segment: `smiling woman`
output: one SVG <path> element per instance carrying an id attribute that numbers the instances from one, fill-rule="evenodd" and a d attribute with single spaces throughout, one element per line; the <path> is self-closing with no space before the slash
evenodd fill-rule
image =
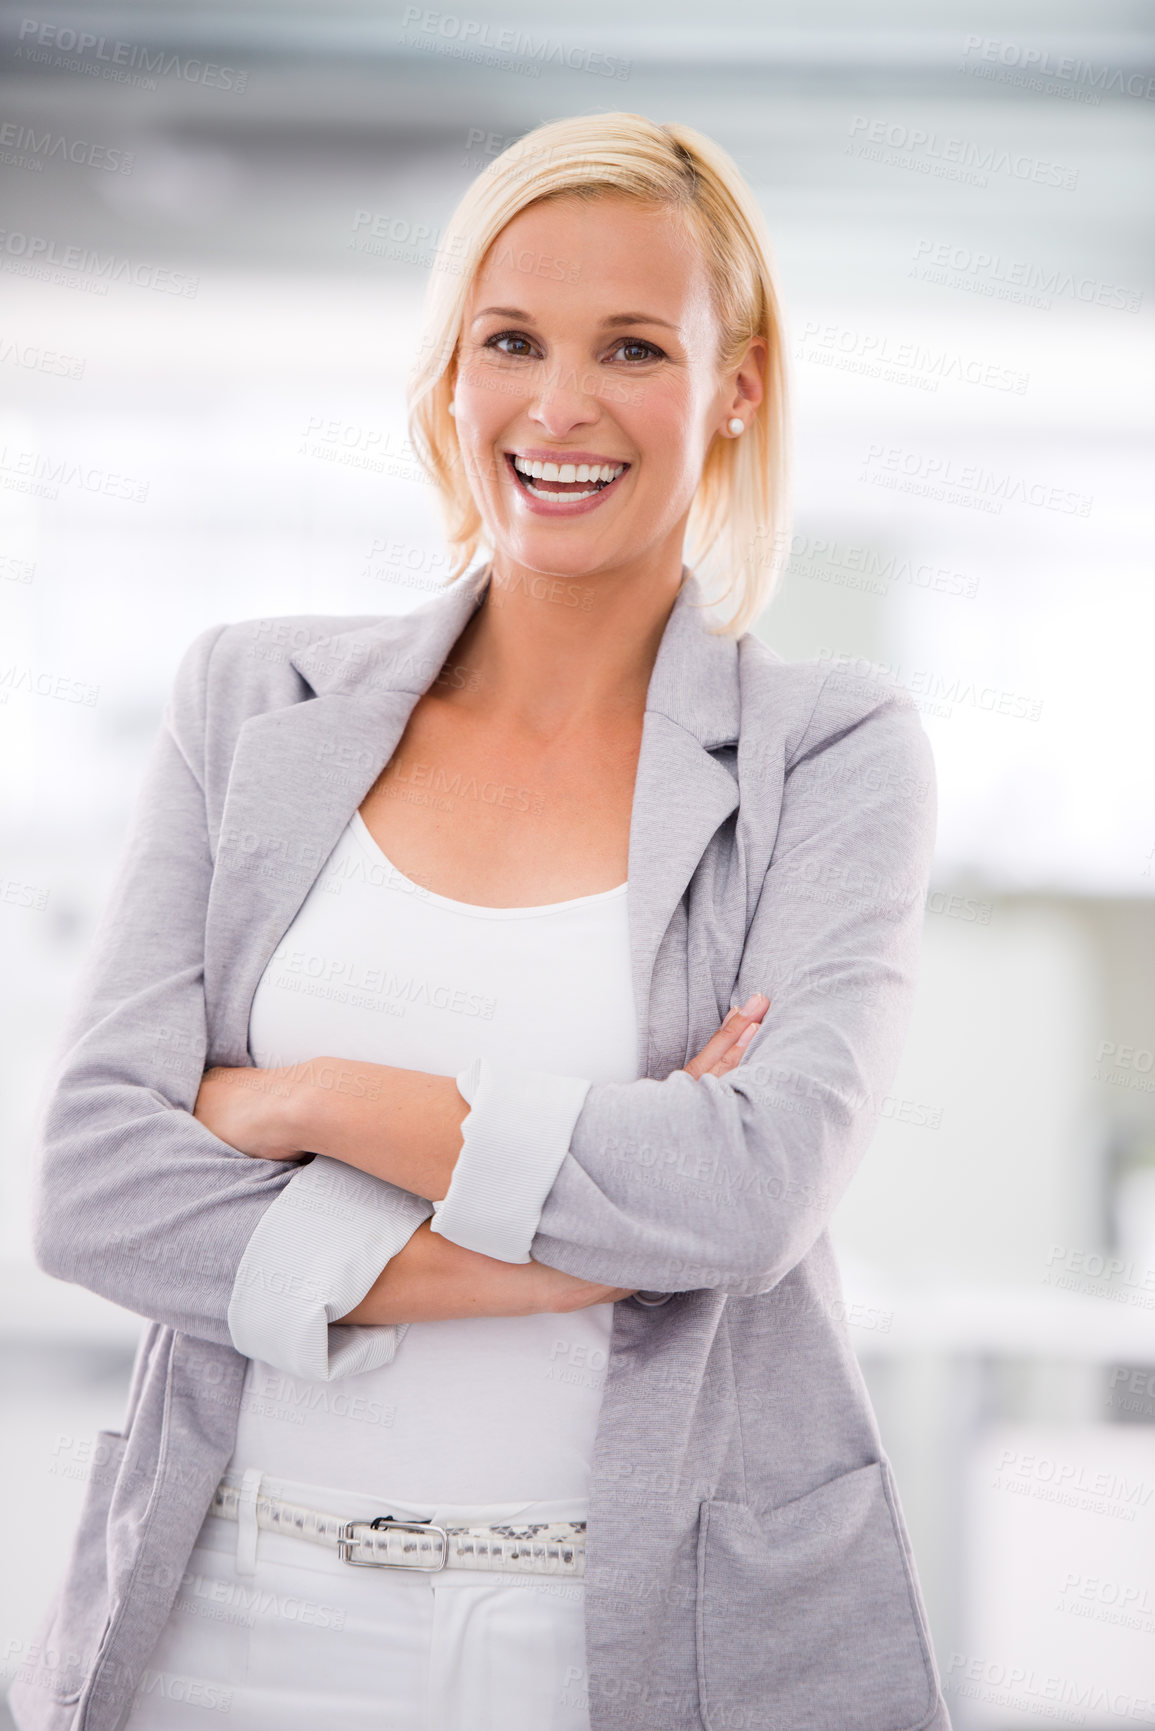
<path id="1" fill-rule="evenodd" d="M 737 366 L 718 375 L 719 338 L 708 277 L 701 254 L 662 206 L 647 206 L 632 197 L 607 194 L 595 201 L 560 194 L 523 211 L 509 223 L 520 265 L 511 269 L 505 248 L 490 249 L 469 295 L 454 382 L 455 421 L 465 474 L 489 533 L 515 568 L 584 577 L 658 560 L 680 564 L 688 517 L 710 445 L 759 408 L 768 343 L 753 336 Z M 522 256 L 551 257 L 563 246 L 575 261 L 572 282 L 517 280 Z M 501 304 L 517 296 L 529 307 Z"/>
<path id="2" fill-rule="evenodd" d="M 459 574 L 503 526 L 512 534 L 508 554 L 570 573 L 673 548 L 707 575 L 713 564 L 724 581 L 717 602 L 738 595 L 729 629 L 743 631 L 770 598 L 788 542 L 788 455 L 785 351 L 770 243 L 760 212 L 730 157 L 699 132 L 626 113 L 554 122 L 514 144 L 469 188 L 443 233 L 430 290 L 422 358 L 411 385 L 413 439 L 438 479 Z M 518 462 L 544 465 L 538 479 L 559 481 L 565 464 L 574 502 L 518 482 Z M 592 465 L 611 471 L 587 500 Z M 562 526 L 574 514 L 588 518 L 576 534 Z M 597 426 L 596 444 L 582 430 Z"/>
<path id="3" fill-rule="evenodd" d="M 183 656 L 45 1114 L 35 1248 L 41 1266 L 147 1316 L 124 1433 L 103 1436 L 66 1579 L 11 1699 L 22 1731 L 170 1731 L 194 1704 L 228 1712 L 236 1730 L 707 1731 L 774 1724 L 824 1731 L 950 1731 L 903 1518 L 851 1343 L 827 1229 L 893 1080 L 913 999 L 935 820 L 933 764 L 913 700 L 887 678 L 783 660 L 749 630 L 779 568 L 785 505 L 783 342 L 761 217 L 733 162 L 702 135 L 625 113 L 547 125 L 511 149 L 469 190 L 448 227 L 411 401 L 414 438 L 441 492 L 459 577 L 484 545 L 482 566 L 404 617 L 249 621 L 208 627 Z M 685 542 L 719 557 L 733 618 L 714 629 Z M 264 639 L 298 644 L 284 661 L 252 652 Z"/>

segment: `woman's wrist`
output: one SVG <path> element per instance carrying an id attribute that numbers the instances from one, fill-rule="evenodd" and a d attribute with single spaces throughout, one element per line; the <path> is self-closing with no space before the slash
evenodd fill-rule
<path id="1" fill-rule="evenodd" d="M 533 1276 L 534 1265 L 507 1264 L 469 1250 L 431 1232 L 429 1219 L 417 1227 L 400 1251 L 392 1257 L 360 1303 L 337 1322 L 381 1325 L 487 1316 L 530 1315 L 552 1307 L 542 1301 L 541 1285 Z"/>
<path id="2" fill-rule="evenodd" d="M 446 1195 L 463 1139 L 461 1126 L 470 1109 L 451 1077 L 346 1059 L 321 1057 L 274 1072 L 283 1085 L 277 1089 L 273 1110 L 279 1114 L 281 1130 L 299 1149 L 328 1156 L 423 1197 L 439 1200 Z"/>
<path id="3" fill-rule="evenodd" d="M 385 1326 L 421 1319 L 419 1313 L 422 1296 L 428 1292 L 430 1277 L 429 1263 L 431 1235 L 427 1219 L 417 1227 L 403 1246 L 391 1257 L 361 1301 L 349 1313 L 335 1320 L 342 1324 L 362 1324 Z"/>
<path id="4" fill-rule="evenodd" d="M 278 1086 L 271 1091 L 272 1111 L 279 1117 L 279 1134 L 303 1151 L 321 1154 L 329 1153 L 336 1119 L 350 1083 L 338 1061 L 320 1058 L 288 1066 L 268 1073 L 277 1079 Z"/>

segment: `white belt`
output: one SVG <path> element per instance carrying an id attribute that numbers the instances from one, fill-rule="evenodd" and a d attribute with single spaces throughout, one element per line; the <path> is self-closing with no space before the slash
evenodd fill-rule
<path id="1" fill-rule="evenodd" d="M 584 1575 L 586 1523 L 574 1521 L 447 1527 L 386 1516 L 368 1520 L 351 1520 L 259 1493 L 255 1505 L 256 1527 L 293 1536 L 336 1550 L 340 1560 L 356 1566 L 413 1568 L 431 1573 L 447 1567 L 506 1571 L 579 1577 Z M 242 1497 L 242 1487 L 220 1481 L 208 1513 L 236 1521 Z"/>

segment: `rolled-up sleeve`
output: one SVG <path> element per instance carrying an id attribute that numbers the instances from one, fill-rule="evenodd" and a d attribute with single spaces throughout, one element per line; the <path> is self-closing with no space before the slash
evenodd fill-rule
<path id="1" fill-rule="evenodd" d="M 326 1156 L 317 1156 L 297 1171 L 264 1212 L 242 1256 L 228 1309 L 228 1323 L 234 1346 L 247 1357 L 264 1361 L 291 1375 L 317 1381 L 359 1374 L 390 1363 L 409 1325 L 341 1325 L 339 1319 L 361 1302 L 380 1272 L 433 1210 L 430 1202 Z"/>
<path id="2" fill-rule="evenodd" d="M 428 1200 L 345 1167 L 316 1160 L 306 1165 L 250 1158 L 214 1135 L 193 1113 L 209 1053 L 205 983 L 205 931 L 214 872 L 206 803 L 205 737 L 218 689 L 229 681 L 232 627 L 218 624 L 198 634 L 182 656 L 138 794 L 120 866 L 77 982 L 42 1103 L 32 1225 L 34 1256 L 42 1269 L 178 1331 L 323 1378 L 388 1361 L 401 1338 L 400 1328 L 333 1324 L 366 1294 L 380 1270 L 432 1209 Z"/>
<path id="3" fill-rule="evenodd" d="M 544 1202 L 568 1151 L 575 1123 L 592 1081 L 586 1079 L 531 1070 L 479 1056 L 455 1077 L 456 1086 L 471 1108 L 462 1123 L 463 1142 L 445 1198 L 434 1202 L 431 1230 L 463 1247 L 510 1263 L 527 1263 Z"/>
<path id="4" fill-rule="evenodd" d="M 475 1247 L 510 1260 L 532 1258 L 584 1279 L 660 1294 L 707 1287 L 748 1298 L 770 1290 L 805 1256 L 828 1223 L 870 1140 L 899 1061 L 914 1001 L 936 822 L 936 783 L 931 747 L 911 696 L 886 680 L 827 677 L 804 734 L 785 765 L 777 834 L 739 964 L 733 1000 L 764 990 L 772 1000 L 740 1064 L 722 1079 L 678 1070 L 665 1077 L 590 1084 L 580 1096 L 572 1078 L 484 1062 L 463 1075 L 463 1094 L 477 1079 L 473 1152 L 460 1158 L 460 1197 L 486 1226 Z M 456 1174 L 434 1228 L 453 1235 Z M 690 1037 L 702 1044 L 716 1029 L 702 1025 Z M 537 1228 L 527 1246 L 526 1227 L 536 1212 Z"/>

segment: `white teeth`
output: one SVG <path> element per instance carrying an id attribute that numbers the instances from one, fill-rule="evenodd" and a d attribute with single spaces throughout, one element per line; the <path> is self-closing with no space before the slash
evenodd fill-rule
<path id="1" fill-rule="evenodd" d="M 512 459 L 515 467 L 524 477 L 536 480 L 558 481 L 562 483 L 609 482 L 622 473 L 627 464 L 579 465 L 534 461 L 515 455 Z M 555 497 L 577 497 L 577 495 L 555 495 Z"/>
<path id="2" fill-rule="evenodd" d="M 528 490 L 536 497 L 549 502 L 574 502 L 597 496 L 598 490 L 594 489 L 583 493 L 563 493 L 547 490 L 531 484 Z"/>

